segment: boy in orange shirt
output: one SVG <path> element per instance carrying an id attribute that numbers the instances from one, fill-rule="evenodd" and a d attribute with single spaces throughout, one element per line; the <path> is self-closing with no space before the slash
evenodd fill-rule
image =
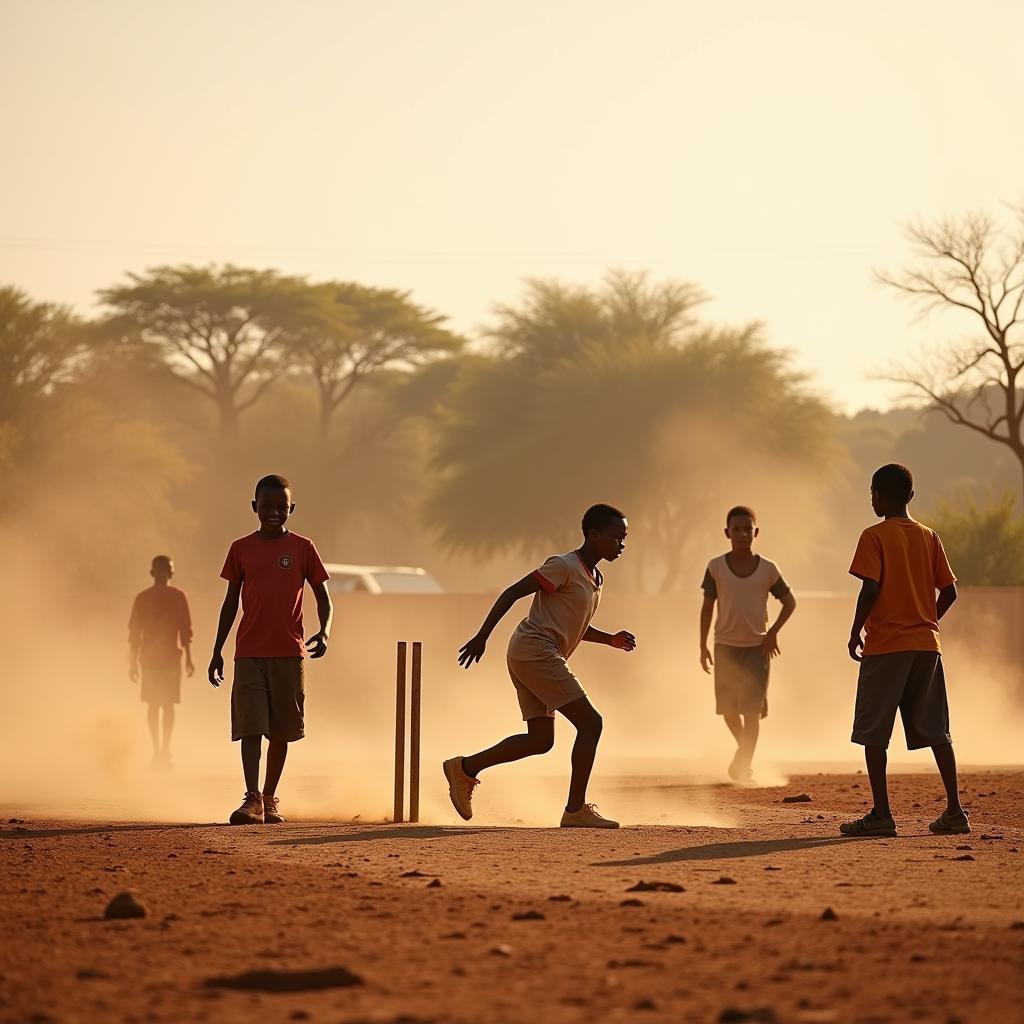
<path id="1" fill-rule="evenodd" d="M 884 521 L 862 532 L 849 572 L 863 581 L 848 647 L 851 658 L 860 663 L 852 741 L 863 745 L 874 804 L 869 814 L 840 826 L 841 834 L 853 836 L 896 836 L 896 827 L 889 805 L 886 773 L 888 745 L 899 709 L 909 750 L 931 746 L 946 793 L 947 808 L 928 828 L 937 835 L 970 833 L 970 825 L 959 799 L 956 763 L 951 738 L 938 623 L 957 598 L 956 582 L 938 535 L 909 517 L 907 507 L 914 495 L 912 473 L 903 465 L 889 464 L 876 471 L 871 482 L 872 510 Z"/>

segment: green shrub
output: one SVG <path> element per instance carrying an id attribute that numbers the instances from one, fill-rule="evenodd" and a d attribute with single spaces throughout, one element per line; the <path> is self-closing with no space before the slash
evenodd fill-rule
<path id="1" fill-rule="evenodd" d="M 941 538 L 951 565 L 962 586 L 1024 586 L 1024 519 L 1017 512 L 1013 495 L 1008 492 L 1000 499 L 981 508 L 970 494 L 961 491 L 955 503 L 943 502 L 929 522 Z"/>

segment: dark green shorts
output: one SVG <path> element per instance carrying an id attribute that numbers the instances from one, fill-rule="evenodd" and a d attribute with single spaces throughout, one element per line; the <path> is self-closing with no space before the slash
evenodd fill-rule
<path id="1" fill-rule="evenodd" d="M 767 714 L 767 690 L 769 681 L 770 663 L 761 646 L 739 647 L 721 644 L 714 644 L 714 680 L 716 703 L 716 713 L 720 715 L 757 715 L 763 719 Z"/>
<path id="2" fill-rule="evenodd" d="M 945 745 L 951 743 L 947 697 L 941 656 L 936 652 L 907 651 L 864 656 L 860 667 L 852 739 L 853 743 L 886 749 L 889 744 L 894 727 L 896 712 L 900 712 L 908 749 Z"/>

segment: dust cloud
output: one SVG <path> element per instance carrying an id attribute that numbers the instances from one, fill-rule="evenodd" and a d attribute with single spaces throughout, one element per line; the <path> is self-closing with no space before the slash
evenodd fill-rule
<path id="1" fill-rule="evenodd" d="M 0 753 L 0 801 L 13 812 L 107 820 L 223 821 L 243 792 L 237 747 L 228 740 L 229 685 L 213 690 L 204 678 L 221 591 L 195 584 L 187 552 L 173 552 L 180 570 L 175 582 L 189 592 L 195 629 L 196 676 L 184 679 L 172 745 L 173 771 L 152 772 L 144 706 L 127 672 L 127 619 L 133 592 L 62 593 L 44 552 L 21 546 L 12 553 L 0 592 L 5 610 L 5 670 L 0 688 L 11 731 Z M 526 605 L 516 608 L 494 633 L 483 663 L 466 672 L 456 665 L 456 649 L 476 631 L 493 598 L 489 594 L 451 594 L 434 597 L 338 596 L 331 647 L 325 659 L 307 666 L 307 738 L 292 747 L 280 792 L 289 818 L 384 821 L 392 812 L 396 640 L 424 641 L 421 820 L 457 824 L 439 767 L 443 758 L 480 749 L 521 727 L 517 703 L 504 666 L 504 643 Z M 605 812 L 628 823 L 729 825 L 702 808 L 701 788 L 723 783 L 733 741 L 713 711 L 712 683 L 696 660 L 699 593 L 681 598 L 616 594 L 617 566 L 610 566 L 598 626 L 635 631 L 641 646 L 632 654 L 585 645 L 573 660 L 574 668 L 604 717 L 605 728 L 590 796 Z M 844 651 L 854 590 L 836 596 L 801 596 L 797 614 L 783 632 L 755 767 L 761 785 L 784 785 L 788 772 L 860 767 L 860 751 L 848 742 L 857 670 Z M 1022 708 L 1019 661 L 1013 659 L 1010 594 L 966 590 L 944 626 L 953 736 L 961 765 L 1018 764 Z M 486 772 L 475 803 L 480 824 L 541 826 L 557 824 L 567 783 L 573 729 L 560 720 L 551 754 Z M 893 770 L 931 768 L 930 751 L 906 752 L 898 723 L 890 753 Z M 138 590 L 148 581 L 142 564 Z"/>

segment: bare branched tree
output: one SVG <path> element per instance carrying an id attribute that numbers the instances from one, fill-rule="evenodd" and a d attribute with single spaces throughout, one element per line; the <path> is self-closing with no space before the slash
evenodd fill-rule
<path id="1" fill-rule="evenodd" d="M 878 272 L 877 279 L 919 302 L 922 317 L 936 310 L 958 313 L 974 322 L 974 332 L 959 341 L 952 342 L 920 365 L 897 365 L 882 378 L 906 386 L 910 392 L 953 422 L 1009 448 L 1020 464 L 1024 480 L 1024 393 L 1020 381 L 1024 358 L 1024 206 L 1011 208 L 1012 222 L 1000 227 L 991 217 L 979 213 L 910 226 L 907 233 L 919 257 L 915 265 L 900 273 Z"/>

